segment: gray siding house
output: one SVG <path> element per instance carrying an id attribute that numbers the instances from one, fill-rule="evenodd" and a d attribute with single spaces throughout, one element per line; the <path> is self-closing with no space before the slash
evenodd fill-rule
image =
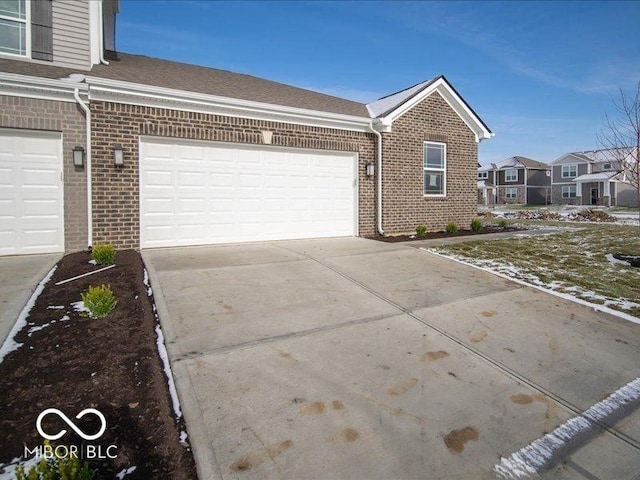
<path id="1" fill-rule="evenodd" d="M 514 156 L 498 163 L 478 167 L 478 203 L 486 205 L 493 204 L 526 204 L 545 205 L 551 202 L 550 190 L 551 186 L 550 168 L 547 164 L 521 156 Z"/>
<path id="2" fill-rule="evenodd" d="M 443 75 L 365 104 L 242 74 L 115 51 L 117 0 L 15 0 L 1 3 L 3 25 L 8 25 L 15 35 L 0 35 L 0 167 L 4 182 L 0 195 L 4 218 L 0 225 L 0 255 L 74 251 L 107 241 L 119 248 L 146 248 L 318 237 L 391 235 L 412 232 L 419 223 L 441 231 L 449 221 L 468 226 L 477 210 L 475 185 L 478 143 L 494 135 Z"/>
<path id="3" fill-rule="evenodd" d="M 611 206 L 615 205 L 626 206 L 637 205 L 638 200 L 635 190 L 627 180 L 624 162 L 633 161 L 629 156 L 623 160 L 619 150 L 602 149 L 598 150 L 568 153 L 552 162 L 552 199 L 554 204 L 597 205 Z"/>

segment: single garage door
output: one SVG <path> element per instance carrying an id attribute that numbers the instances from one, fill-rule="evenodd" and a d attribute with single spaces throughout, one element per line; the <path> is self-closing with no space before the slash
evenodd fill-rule
<path id="1" fill-rule="evenodd" d="M 140 141 L 141 248 L 338 236 L 351 236 L 357 234 L 356 204 L 357 194 L 356 173 L 357 163 L 356 154 L 285 149 L 274 147 L 255 147 L 203 142 L 176 143 L 175 139 L 166 140 L 146 138 Z"/>
<path id="2" fill-rule="evenodd" d="M 63 186 L 62 179 L 62 144 L 61 135 L 56 133 L 0 129 L 0 255 L 28 254 L 58 252 L 64 251 Z"/>

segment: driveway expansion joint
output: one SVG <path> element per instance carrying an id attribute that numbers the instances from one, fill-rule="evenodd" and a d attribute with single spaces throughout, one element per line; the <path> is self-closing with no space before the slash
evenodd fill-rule
<path id="1" fill-rule="evenodd" d="M 321 259 L 317 258 L 305 253 L 299 253 L 327 268 L 386 303 L 390 306 L 398 310 L 400 314 L 405 314 L 418 322 L 456 344 L 460 348 L 474 355 L 516 381 L 546 396 L 551 400 L 565 408 L 577 416 L 583 415 L 584 411 L 576 405 L 554 393 L 495 359 L 473 347 L 454 335 L 422 318 L 411 309 L 406 308 L 390 299 Z M 594 424 L 640 452 L 640 442 L 627 434 L 603 421 L 593 420 Z M 417 248 L 427 254 L 431 252 Z M 287 250 L 285 246 L 279 246 Z"/>

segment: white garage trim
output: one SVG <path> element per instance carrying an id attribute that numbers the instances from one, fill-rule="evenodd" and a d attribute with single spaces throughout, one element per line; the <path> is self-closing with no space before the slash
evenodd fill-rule
<path id="1" fill-rule="evenodd" d="M 141 137 L 139 142 L 140 160 L 140 247 L 146 248 L 342 236 L 358 235 L 358 153 L 303 149 L 152 137 Z"/>
<path id="2" fill-rule="evenodd" d="M 63 154 L 61 133 L 12 129 L 0 129 L 0 255 L 13 255 L 64 252 Z"/>

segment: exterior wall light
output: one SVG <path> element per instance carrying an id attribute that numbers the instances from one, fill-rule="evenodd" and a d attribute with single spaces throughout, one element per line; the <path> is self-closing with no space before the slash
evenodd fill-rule
<path id="1" fill-rule="evenodd" d="M 118 144 L 113 147 L 113 151 L 114 165 L 117 167 L 123 167 L 124 165 L 124 154 L 123 150 L 122 145 Z"/>
<path id="2" fill-rule="evenodd" d="M 85 153 L 84 148 L 80 146 L 77 146 L 73 148 L 73 165 L 76 167 L 83 167 L 84 165 L 84 159 Z"/>
<path id="3" fill-rule="evenodd" d="M 367 162 L 366 165 L 366 174 L 368 177 L 372 177 L 374 175 L 375 171 L 375 164 L 372 162 Z"/>

